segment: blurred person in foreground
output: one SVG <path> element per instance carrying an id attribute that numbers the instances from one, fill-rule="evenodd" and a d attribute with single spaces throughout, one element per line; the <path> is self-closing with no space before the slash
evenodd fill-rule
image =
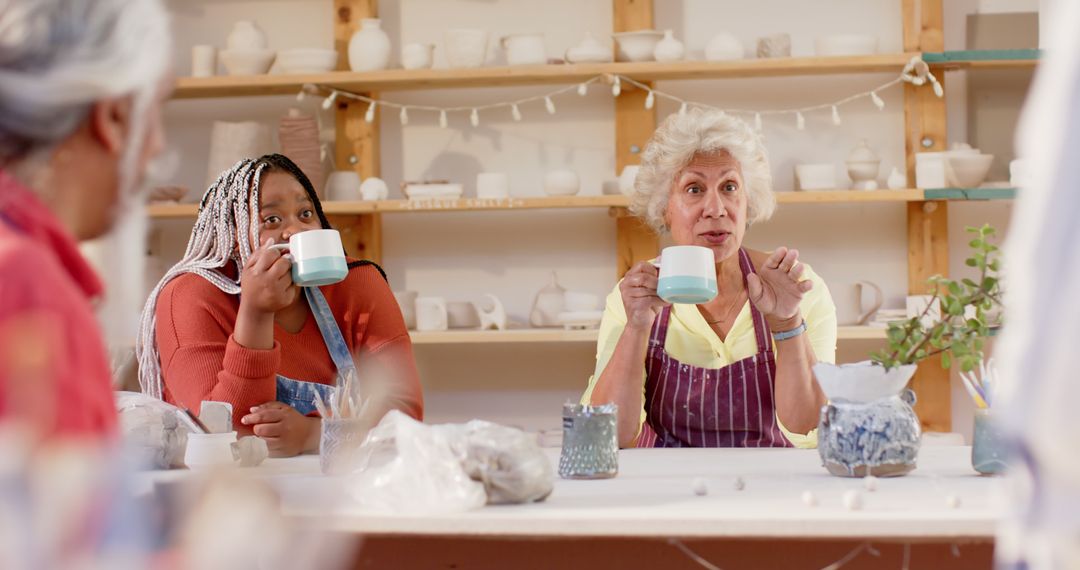
<path id="1" fill-rule="evenodd" d="M 171 47 L 167 13 L 159 0 L 0 0 L 0 419 L 19 419 L 42 435 L 112 440 L 117 429 L 109 363 L 94 308 L 101 302 L 105 286 L 77 249 L 77 242 L 103 237 L 127 216 L 142 215 L 140 193 L 147 164 L 163 149 L 162 104 L 172 88 L 168 62 Z M 114 266 L 133 260 L 117 259 Z"/>

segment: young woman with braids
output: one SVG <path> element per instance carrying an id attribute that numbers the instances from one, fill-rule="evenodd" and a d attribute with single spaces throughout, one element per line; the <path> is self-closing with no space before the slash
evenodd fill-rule
<path id="1" fill-rule="evenodd" d="M 232 403 L 235 425 L 266 440 L 273 456 L 288 456 L 318 449 L 320 419 L 314 415 L 313 392 L 323 394 L 354 361 L 364 370 L 357 378 L 367 401 L 364 416 L 372 426 L 390 409 L 398 409 L 420 420 L 423 412 L 422 396 L 408 332 L 382 270 L 372 262 L 350 260 L 348 275 L 343 282 L 319 288 L 301 288 L 292 283 L 290 258 L 269 247 L 303 231 L 330 227 L 309 179 L 288 158 L 275 154 L 241 161 L 220 176 L 204 195 L 184 258 L 169 270 L 145 303 L 138 347 L 142 390 L 174 404 L 197 410 L 204 399 Z"/>

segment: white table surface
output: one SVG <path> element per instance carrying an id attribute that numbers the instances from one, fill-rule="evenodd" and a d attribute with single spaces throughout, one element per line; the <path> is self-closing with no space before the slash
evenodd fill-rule
<path id="1" fill-rule="evenodd" d="M 363 511 L 340 490 L 345 479 L 320 476 L 317 456 L 267 460 L 261 467 L 244 470 L 271 483 L 282 495 L 283 512 L 335 530 L 371 534 L 450 535 L 528 537 L 648 536 L 736 538 L 893 538 L 930 541 L 992 538 L 1000 513 L 999 478 L 981 477 L 970 466 L 970 446 L 925 446 L 920 453 L 918 469 L 904 477 L 877 480 L 876 492 L 865 491 L 863 480 L 830 476 L 822 467 L 816 450 L 766 449 L 637 449 L 621 451 L 619 476 L 604 480 L 566 480 L 556 477 L 555 490 L 544 502 L 525 505 L 491 506 L 458 515 L 408 516 Z M 146 491 L 154 481 L 191 476 L 188 470 L 144 473 L 139 481 Z M 842 497 L 847 490 L 858 490 L 864 506 L 858 511 L 844 507 Z M 696 496 L 691 485 L 697 476 L 707 480 L 708 495 Z M 819 504 L 807 507 L 801 497 L 805 490 L 813 493 Z M 743 491 L 734 489 L 736 476 L 746 482 Z M 959 499 L 959 507 L 948 506 L 950 495 Z M 556 465 L 558 449 L 546 450 Z"/>

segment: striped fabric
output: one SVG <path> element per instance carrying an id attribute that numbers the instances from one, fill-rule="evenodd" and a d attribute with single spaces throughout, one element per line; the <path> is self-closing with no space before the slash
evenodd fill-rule
<path id="1" fill-rule="evenodd" d="M 650 335 L 646 364 L 645 406 L 647 418 L 637 442 L 637 447 L 791 447 L 776 421 L 773 390 L 776 364 L 768 327 L 763 315 L 751 304 L 751 308 L 758 353 L 717 370 L 684 364 L 669 355 L 664 349 L 672 307 L 665 307 L 658 317 Z M 740 250 L 740 263 L 745 284 L 746 276 L 755 271 L 745 250 Z"/>

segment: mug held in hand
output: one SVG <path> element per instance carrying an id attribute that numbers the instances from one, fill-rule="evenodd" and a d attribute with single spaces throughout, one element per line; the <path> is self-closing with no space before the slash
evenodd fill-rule
<path id="1" fill-rule="evenodd" d="M 348 273 L 348 269 L 339 232 L 332 229 L 321 229 L 302 232 L 291 236 L 287 244 L 271 245 L 273 249 L 288 250 L 292 259 L 292 278 L 295 285 L 307 287 L 329 285 L 342 281 Z"/>
<path id="2" fill-rule="evenodd" d="M 698 304 L 707 302 L 715 298 L 718 292 L 716 279 L 715 256 L 711 249 L 698 246 L 672 246 L 662 250 L 660 263 L 656 264 L 659 269 L 657 295 L 667 303 Z"/>

